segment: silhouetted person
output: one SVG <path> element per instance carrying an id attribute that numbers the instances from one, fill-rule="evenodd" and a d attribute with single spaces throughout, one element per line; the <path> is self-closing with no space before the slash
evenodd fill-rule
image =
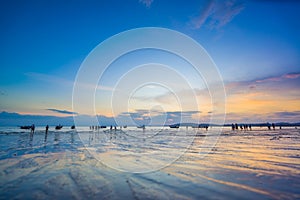
<path id="1" fill-rule="evenodd" d="M 207 132 L 208 129 L 208 126 L 205 126 Z"/>
<path id="2" fill-rule="evenodd" d="M 46 134 L 48 134 L 48 131 L 49 127 L 50 126 L 46 125 L 46 132 L 45 130 Z"/>
<path id="3" fill-rule="evenodd" d="M 251 124 L 250 123 L 249 128 L 251 132 L 252 128 Z"/>
<path id="4" fill-rule="evenodd" d="M 268 126 L 268 130 L 271 130 L 271 127 L 269 123 Z"/>
<path id="5" fill-rule="evenodd" d="M 243 130 L 243 126 L 241 125 L 240 124 L 240 129 Z"/>
<path id="6" fill-rule="evenodd" d="M 236 122 L 235 127 L 235 129 L 238 130 L 238 124 Z"/>
<path id="7" fill-rule="evenodd" d="M 31 129 L 31 133 L 34 133 L 35 129 L 35 125 L 33 124 L 32 123 Z"/>
<path id="8" fill-rule="evenodd" d="M 110 127 L 110 130 L 112 130 L 112 124 Z"/>
<path id="9" fill-rule="evenodd" d="M 47 136 L 49 127 L 50 126 L 46 125 L 46 128 L 44 142 L 48 141 L 47 140 Z"/>
<path id="10" fill-rule="evenodd" d="M 231 126 L 233 131 L 235 130 L 235 124 L 234 126 L 233 122 Z"/>
<path id="11" fill-rule="evenodd" d="M 273 130 L 275 130 L 275 125 L 276 124 L 272 123 Z"/>
<path id="12" fill-rule="evenodd" d="M 280 128 L 281 129 L 282 129 L 281 125 Z"/>

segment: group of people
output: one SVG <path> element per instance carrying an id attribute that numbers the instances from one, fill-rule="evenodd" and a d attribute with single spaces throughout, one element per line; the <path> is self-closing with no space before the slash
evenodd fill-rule
<path id="1" fill-rule="evenodd" d="M 270 124 L 268 122 L 268 130 L 271 130 L 271 125 L 273 129 L 274 131 L 275 129 L 275 124 L 274 123 Z M 281 127 L 280 128 L 281 130 Z"/>
<path id="2" fill-rule="evenodd" d="M 231 128 L 232 126 L 232 130 L 239 130 L 239 127 L 241 131 L 242 130 L 252 130 L 252 128 L 251 124 L 247 125 L 247 124 L 240 125 L 240 127 L 236 122 L 234 125 L 232 122 Z"/>
<path id="3" fill-rule="evenodd" d="M 233 124 L 233 122 L 231 126 L 233 131 L 236 130 L 240 130 L 238 129 L 243 130 L 252 130 L 252 128 L 251 124 L 247 125 L 248 124 L 241 124 L 240 127 L 237 123 Z M 272 123 L 273 124 L 267 123 L 268 130 L 271 130 L 271 127 L 274 131 L 275 129 L 275 125 L 276 124 Z M 280 128 L 281 130 L 281 125 Z"/>
<path id="4" fill-rule="evenodd" d="M 35 126 L 33 123 L 30 128 L 31 132 L 31 134 L 34 134 L 35 130 Z M 49 127 L 47 124 L 45 128 L 46 130 L 46 135 L 48 133 Z"/>

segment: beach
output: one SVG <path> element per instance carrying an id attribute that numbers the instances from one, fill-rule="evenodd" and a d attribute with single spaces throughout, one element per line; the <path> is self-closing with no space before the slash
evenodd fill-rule
<path id="1" fill-rule="evenodd" d="M 18 130 L 14 128 L 2 128 L 0 134 L 0 199 L 7 199 L 140 199 L 295 199 L 300 198 L 300 130 L 292 127 L 269 131 L 264 128 L 257 128 L 251 131 L 232 131 L 226 127 L 218 139 L 216 145 L 210 148 L 201 145 L 205 137 L 215 137 L 213 136 L 205 136 L 205 130 L 189 129 L 188 134 L 196 133 L 191 145 L 176 159 L 170 164 L 159 169 L 143 173 L 137 173 L 119 170 L 117 166 L 113 167 L 107 165 L 107 160 L 100 161 L 89 151 L 82 141 L 82 134 L 95 141 L 95 137 L 107 134 L 102 130 L 92 131 L 85 128 L 76 131 L 65 128 L 60 131 L 50 130 L 46 139 L 43 127 L 38 128 L 31 138 L 30 132 Z M 114 152 L 111 158 L 120 157 L 120 162 L 133 166 L 131 154 L 124 155 L 124 146 L 117 148 L 118 143 L 114 141 L 114 146 L 108 145 L 102 145 L 102 151 L 98 153 L 103 157 L 108 153 Z M 186 132 L 185 128 L 174 130 L 163 128 L 160 132 L 165 134 Z M 169 146 L 161 144 L 156 146 L 156 150 L 163 154 Z M 127 133 L 141 134 L 141 130 L 129 129 Z M 155 162 L 162 163 L 165 156 L 157 157 Z M 126 129 L 123 133 L 108 133 L 114 137 L 126 133 Z M 126 142 L 133 143 L 134 139 Z"/>

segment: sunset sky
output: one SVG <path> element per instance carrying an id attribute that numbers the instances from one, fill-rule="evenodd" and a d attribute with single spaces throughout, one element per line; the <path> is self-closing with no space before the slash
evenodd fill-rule
<path id="1" fill-rule="evenodd" d="M 183 1 L 151 0 L 136 0 L 116 1 L 112 0 L 62 1 L 12 0 L 0 2 L 0 58 L 1 71 L 0 76 L 0 111 L 13 112 L 21 114 L 65 116 L 72 116 L 72 96 L 74 80 L 83 60 L 98 44 L 118 33 L 131 29 L 145 27 L 160 27 L 175 30 L 187 35 L 199 43 L 211 57 L 218 68 L 223 79 L 226 92 L 226 122 L 237 121 L 261 122 L 274 121 L 300 122 L 300 1 L 282 1 L 270 0 L 254 1 L 223 0 L 207 1 L 197 0 Z M 154 61 L 161 63 L 172 60 L 168 64 L 186 77 L 191 83 L 197 99 L 200 103 L 198 109 L 187 107 L 183 110 L 188 118 L 194 119 L 200 116 L 200 121 L 208 121 L 211 111 L 210 99 L 203 80 L 199 80 L 185 65 L 187 64 L 165 53 L 148 50 L 121 59 L 112 66 L 100 83 L 96 96 L 97 101 L 96 114 L 108 117 L 116 116 L 121 117 L 127 114 L 147 120 L 147 105 L 151 104 L 159 110 L 160 103 L 170 117 L 175 117 L 178 110 L 176 102 L 168 90 L 154 85 L 145 87 L 136 94 L 137 100 L 130 105 L 130 109 L 113 112 L 108 97 L 113 90 L 114 85 L 125 72 L 140 63 Z M 177 93 L 187 99 L 192 98 L 182 89 Z M 92 115 L 82 108 L 78 114 Z"/>

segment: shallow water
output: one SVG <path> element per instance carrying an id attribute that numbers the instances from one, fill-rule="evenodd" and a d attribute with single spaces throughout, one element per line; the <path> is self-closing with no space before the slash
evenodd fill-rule
<path id="1" fill-rule="evenodd" d="M 67 198 L 82 199 L 203 199 L 300 199 L 300 129 L 286 128 L 281 130 L 269 131 L 258 128 L 252 131 L 232 131 L 225 128 L 220 136 L 210 134 L 204 130 L 188 129 L 183 128 L 178 130 L 153 128 L 148 128 L 144 131 L 134 128 L 130 128 L 119 131 L 102 130 L 92 131 L 85 127 L 78 127 L 77 132 L 66 128 L 59 131 L 50 130 L 45 138 L 44 127 L 38 127 L 36 133 L 31 136 L 29 131 L 6 127 L 1 127 L 0 132 L 0 199 L 63 199 Z M 204 141 L 217 141 L 216 145 L 210 146 Z M 147 172 L 148 173 L 134 173 L 133 172 Z"/>

